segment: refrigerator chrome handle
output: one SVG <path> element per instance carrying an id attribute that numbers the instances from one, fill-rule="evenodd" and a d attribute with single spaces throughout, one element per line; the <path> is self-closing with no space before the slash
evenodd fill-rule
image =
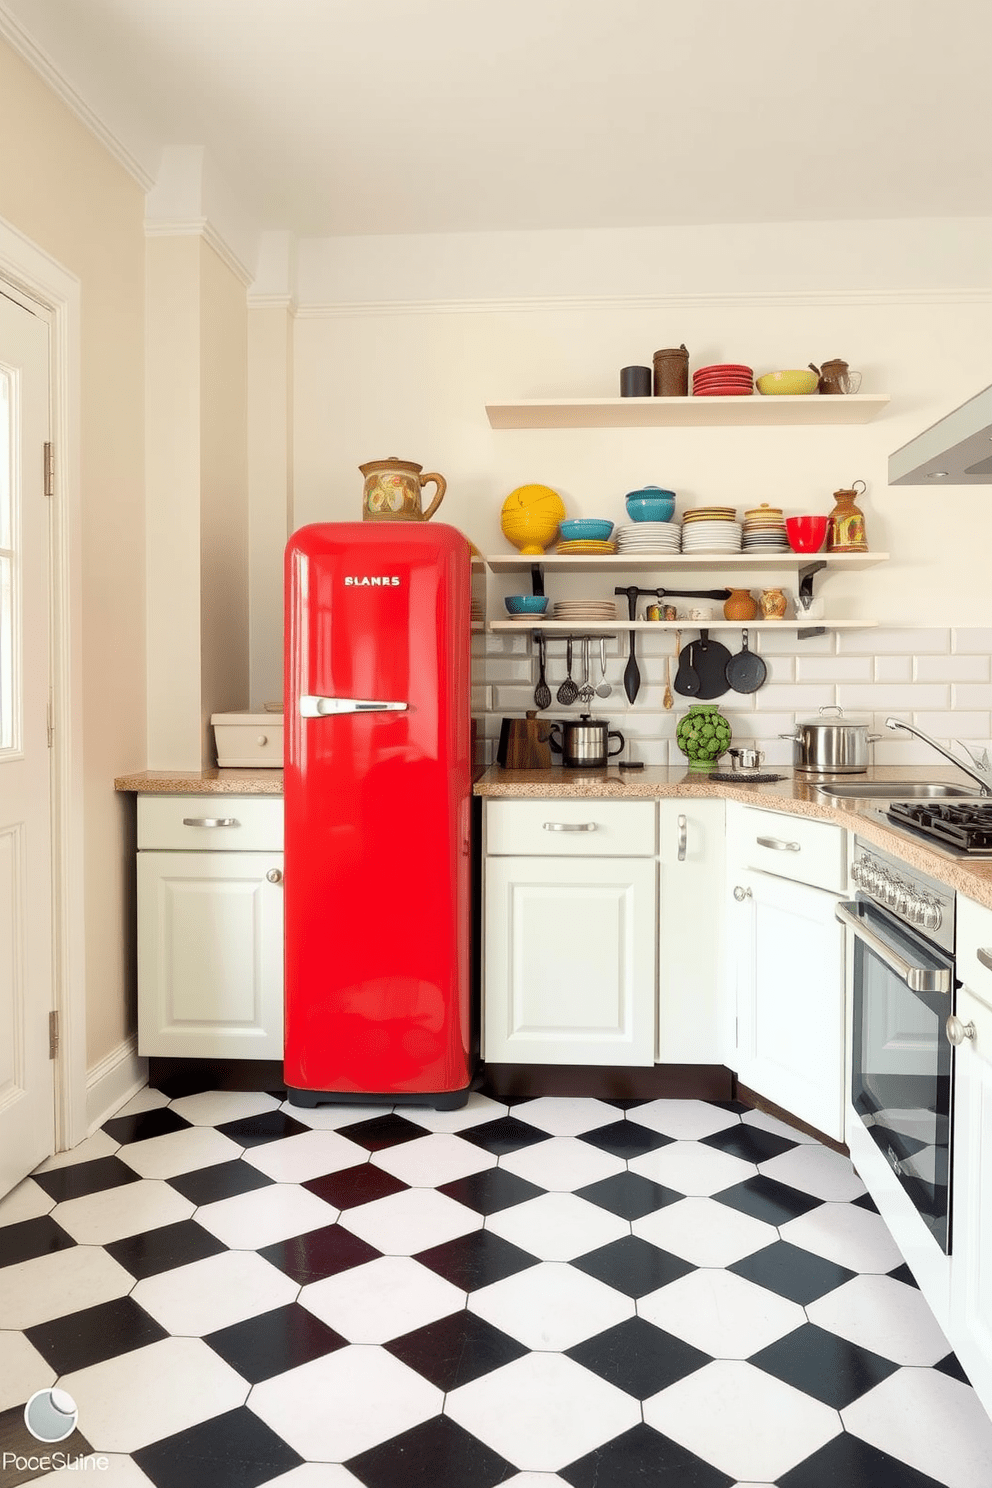
<path id="1" fill-rule="evenodd" d="M 378 711 L 406 711 L 410 705 L 404 701 L 387 701 L 305 695 L 300 697 L 300 715 L 305 718 L 312 718 L 342 714 Z"/>

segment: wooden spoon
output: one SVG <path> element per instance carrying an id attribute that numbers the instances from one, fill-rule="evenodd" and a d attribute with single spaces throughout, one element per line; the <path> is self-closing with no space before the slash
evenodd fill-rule
<path id="1" fill-rule="evenodd" d="M 663 697 L 663 706 L 666 710 L 672 708 L 674 701 L 670 683 L 670 658 L 666 656 L 666 685 Z M 680 648 L 680 632 L 676 631 L 675 652 L 677 658 Z"/>

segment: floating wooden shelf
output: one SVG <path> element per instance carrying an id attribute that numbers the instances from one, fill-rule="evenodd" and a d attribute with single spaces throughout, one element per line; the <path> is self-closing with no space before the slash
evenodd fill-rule
<path id="1" fill-rule="evenodd" d="M 765 555 L 739 552 L 726 554 L 704 553 L 583 555 L 579 554 L 560 555 L 551 552 L 537 555 L 503 554 L 486 556 L 486 562 L 493 573 L 527 572 L 537 566 L 545 573 L 573 573 L 607 574 L 657 572 L 669 573 L 716 569 L 733 573 L 771 571 L 796 572 L 813 564 L 834 572 L 863 570 L 888 562 L 889 554 L 880 552 L 860 553 L 773 553 Z"/>
<path id="2" fill-rule="evenodd" d="M 885 394 L 774 396 L 755 394 L 748 396 L 645 398 L 572 399 L 533 399 L 485 405 L 492 429 L 560 429 L 702 426 L 840 425 L 868 423 L 886 408 L 891 399 Z"/>
<path id="3" fill-rule="evenodd" d="M 875 620 L 832 620 L 822 617 L 815 620 L 805 617 L 797 617 L 776 621 L 729 621 L 723 618 L 709 620 L 647 621 L 641 620 L 632 622 L 620 618 L 602 621 L 584 620 L 571 621 L 545 620 L 541 617 L 528 617 L 529 622 L 512 620 L 495 620 L 487 623 L 489 631 L 500 633 L 518 631 L 538 630 L 551 634 L 608 634 L 633 630 L 668 631 L 689 631 L 726 629 L 769 630 L 806 630 L 814 626 L 819 630 L 830 630 L 871 628 L 879 623 Z"/>

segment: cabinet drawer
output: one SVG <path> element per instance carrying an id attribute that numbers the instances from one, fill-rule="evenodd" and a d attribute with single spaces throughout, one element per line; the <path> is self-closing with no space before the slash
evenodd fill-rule
<path id="1" fill-rule="evenodd" d="M 488 801 L 487 806 L 486 839 L 488 853 L 492 855 L 588 856 L 653 856 L 656 850 L 656 804 L 652 801 L 625 802 L 570 798 L 526 801 Z"/>
<path id="2" fill-rule="evenodd" d="M 137 805 L 137 849 L 225 851 L 281 851 L 283 844 L 283 802 L 281 797 L 267 797 L 198 794 L 194 795 L 139 795 Z"/>
<path id="3" fill-rule="evenodd" d="M 983 960 L 983 956 L 992 964 L 992 911 L 960 894 L 957 898 L 956 912 L 957 916 L 956 933 L 957 975 L 973 995 L 992 1008 L 992 967 Z M 992 1058 L 989 1041 L 986 1045 L 986 1057 Z"/>
<path id="4" fill-rule="evenodd" d="M 841 827 L 788 814 L 743 808 L 740 819 L 740 844 L 747 867 L 827 890 L 843 893 L 847 887 L 846 834 Z"/>

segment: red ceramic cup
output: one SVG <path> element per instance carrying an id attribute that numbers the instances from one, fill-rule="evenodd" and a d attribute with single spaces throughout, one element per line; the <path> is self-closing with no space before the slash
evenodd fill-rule
<path id="1" fill-rule="evenodd" d="M 789 544 L 793 552 L 808 553 L 815 553 L 819 551 L 826 535 L 828 520 L 827 516 L 813 515 L 786 518 L 785 522 Z"/>

